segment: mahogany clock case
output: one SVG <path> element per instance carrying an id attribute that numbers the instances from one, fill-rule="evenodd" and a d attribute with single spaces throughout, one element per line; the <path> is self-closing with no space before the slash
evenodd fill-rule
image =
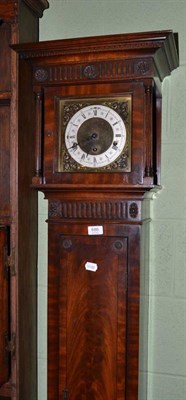
<path id="1" fill-rule="evenodd" d="M 27 72 L 32 78 L 32 100 L 35 96 L 35 112 L 29 117 L 35 120 L 35 172 L 32 179 L 32 187 L 43 192 L 48 202 L 48 393 L 48 400 L 70 400 L 74 399 L 97 400 L 138 400 L 139 366 L 139 318 L 143 295 L 141 291 L 145 270 L 148 276 L 148 251 L 149 201 L 145 199 L 148 191 L 155 190 L 160 183 L 161 84 L 165 76 L 178 66 L 178 57 L 176 45 L 172 31 L 153 32 L 93 37 L 25 44 L 13 47 L 20 55 L 20 85 Z M 148 304 L 145 311 L 144 338 L 147 334 L 148 320 Z M 102 168 L 102 158 L 112 157 Z M 116 122 L 120 124 L 119 131 L 115 131 Z M 91 166 L 84 165 L 86 156 Z M 126 134 L 126 141 L 121 139 L 121 148 L 119 139 Z M 70 122 L 74 131 L 69 130 Z M 114 159 L 116 150 L 119 155 Z"/>

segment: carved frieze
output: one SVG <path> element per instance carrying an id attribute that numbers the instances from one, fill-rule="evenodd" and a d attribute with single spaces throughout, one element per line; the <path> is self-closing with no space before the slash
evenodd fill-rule
<path id="1" fill-rule="evenodd" d="M 71 81 L 99 80 L 103 79 L 108 80 L 112 79 L 114 80 L 121 79 L 125 79 L 137 76 L 142 76 L 147 75 L 151 73 L 153 68 L 150 61 L 145 61 L 141 62 L 138 60 L 134 61 L 130 60 L 115 60 L 96 62 L 89 64 L 80 63 L 72 64 L 68 64 L 56 65 L 48 66 L 44 68 L 34 69 L 34 81 L 42 83 L 43 82 L 52 83 L 63 82 L 65 83 Z"/>
<path id="2" fill-rule="evenodd" d="M 88 219 L 97 220 L 105 220 L 103 219 L 112 220 L 121 220 L 125 221 L 134 219 L 139 221 L 140 215 L 139 208 L 141 203 L 126 201 L 122 200 L 122 201 L 115 200 L 109 201 L 83 201 L 49 201 L 49 219 L 71 219 L 90 220 Z"/>

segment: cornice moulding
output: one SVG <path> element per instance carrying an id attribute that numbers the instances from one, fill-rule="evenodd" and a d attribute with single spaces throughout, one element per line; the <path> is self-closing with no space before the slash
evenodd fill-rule
<path id="1" fill-rule="evenodd" d="M 72 55 L 72 65 L 74 62 L 74 55 L 76 55 L 76 62 L 81 61 L 82 62 L 88 60 L 89 54 L 95 54 L 95 61 L 107 59 L 130 59 L 130 55 L 133 54 L 133 58 L 153 58 L 159 76 L 161 81 L 175 69 L 179 66 L 178 52 L 173 32 L 169 30 L 167 31 L 148 32 L 125 34 L 89 37 L 73 39 L 69 39 L 46 41 L 33 44 L 18 45 L 13 47 L 20 55 L 21 58 L 25 59 L 29 58 L 34 63 L 41 63 L 43 58 L 47 58 L 50 63 L 50 57 L 53 57 L 52 63 L 56 63 L 60 60 L 61 63 L 65 62 L 66 57 Z M 28 2 L 32 0 L 24 0 Z"/>

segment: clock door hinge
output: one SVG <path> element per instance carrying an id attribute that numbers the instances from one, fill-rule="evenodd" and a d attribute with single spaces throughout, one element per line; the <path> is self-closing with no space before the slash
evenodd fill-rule
<path id="1" fill-rule="evenodd" d="M 11 251 L 11 253 L 9 256 L 7 253 L 7 248 L 5 247 L 4 255 L 5 259 L 4 265 L 5 269 L 5 273 L 7 277 L 10 273 L 10 276 L 14 276 L 16 275 L 15 262 L 15 251 L 14 247 Z"/>
<path id="2" fill-rule="evenodd" d="M 13 356 L 15 355 L 16 347 L 16 333 L 12 333 L 11 338 L 9 341 L 9 336 L 7 332 L 5 335 L 5 351 L 9 353 Z"/>

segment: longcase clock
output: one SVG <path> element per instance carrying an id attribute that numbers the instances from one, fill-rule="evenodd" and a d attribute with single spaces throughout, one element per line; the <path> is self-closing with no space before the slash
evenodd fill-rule
<path id="1" fill-rule="evenodd" d="M 43 15 L 44 10 L 50 6 L 47 0 L 0 0 L 0 145 L 0 400 L 37 400 L 37 394 L 37 304 L 36 300 L 37 276 L 37 194 L 30 189 L 30 181 L 33 174 L 34 164 L 34 152 L 30 151 L 34 143 L 32 122 L 25 131 L 25 123 L 28 119 L 34 106 L 31 96 L 27 96 L 30 79 L 29 75 L 24 74 L 24 84 L 19 88 L 18 69 L 19 61 L 16 53 L 11 49 L 10 45 L 27 41 L 37 41 L 39 34 L 39 20 Z M 18 112 L 18 93 L 20 93 L 20 102 L 24 96 L 24 101 L 20 103 Z"/>
<path id="2" fill-rule="evenodd" d="M 35 107 L 35 172 L 32 182 L 33 188 L 43 191 L 48 202 L 48 400 L 137 400 L 139 381 L 139 333 L 143 331 L 141 343 L 147 333 L 146 326 L 140 327 L 139 321 L 141 288 L 145 269 L 148 275 L 148 245 L 149 218 L 147 193 L 160 188 L 160 163 L 161 83 L 178 65 L 177 49 L 172 31 L 162 31 L 53 41 L 16 46 L 16 50 L 20 53 L 20 77 L 23 76 L 22 69 L 31 69 Z M 140 313 L 148 315 L 148 303 Z"/>

